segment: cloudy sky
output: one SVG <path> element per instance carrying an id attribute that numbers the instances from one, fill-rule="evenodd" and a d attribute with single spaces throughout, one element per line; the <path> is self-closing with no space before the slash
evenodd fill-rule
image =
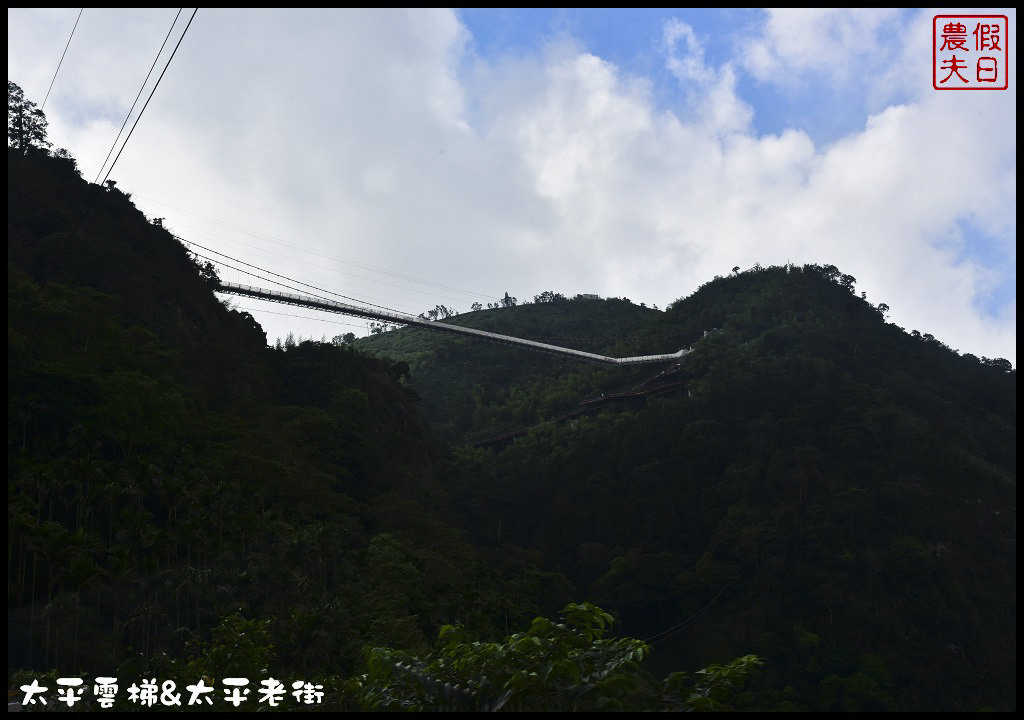
<path id="1" fill-rule="evenodd" d="M 973 92 L 939 91 L 932 88 L 932 18 L 955 10 L 218 10 L 201 8 L 111 175 L 149 217 L 162 217 L 175 234 L 225 255 L 357 300 L 417 314 L 440 304 L 462 311 L 509 293 L 524 301 L 546 290 L 620 297 L 663 307 L 735 266 L 828 263 L 857 278 L 857 291 L 889 306 L 892 323 L 931 334 L 962 352 L 1016 360 L 1016 19 L 1014 10 L 972 10 L 1009 15 L 1009 90 Z M 8 9 L 8 75 L 47 113 L 53 144 L 69 149 L 91 181 L 100 169 L 167 33 L 172 32 L 143 101 L 192 12 L 187 8 L 171 31 L 176 10 L 84 10 L 53 87 L 48 91 L 79 9 Z M 235 298 L 263 324 L 271 340 L 290 331 L 307 338 L 366 331 L 365 321 Z M 225 267 L 222 279 L 263 286 L 271 283 Z"/>

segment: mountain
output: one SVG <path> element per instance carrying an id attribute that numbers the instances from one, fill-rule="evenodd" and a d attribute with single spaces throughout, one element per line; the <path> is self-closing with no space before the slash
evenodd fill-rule
<path id="1" fill-rule="evenodd" d="M 362 668 L 364 644 L 424 649 L 441 624 L 453 621 L 480 632 L 494 631 L 505 613 L 517 621 L 538 611 L 532 587 L 544 577 L 528 558 L 497 568 L 487 567 L 467 540 L 445 484 L 450 464 L 428 438 L 400 365 L 361 354 L 348 346 L 306 342 L 284 350 L 268 349 L 263 331 L 248 314 L 231 309 L 214 296 L 215 273 L 161 226 L 148 221 L 116 186 L 101 187 L 82 181 L 72 159 L 33 148 L 8 148 L 8 668 L 129 677 L 160 670 L 162 661 L 191 658 L 197 673 L 218 677 L 238 672 L 238 660 L 280 673 L 346 677 Z M 210 649 L 247 633 L 267 639 L 246 651 Z"/>
<path id="2" fill-rule="evenodd" d="M 136 209 L 125 192 L 84 182 L 70 157 L 31 146 L 8 148 L 8 464 L 9 684 L 22 672 L 98 675 L 222 677 L 243 671 L 342 679 L 362 671 L 364 646 L 378 645 L 423 654 L 444 624 L 460 624 L 475 637 L 495 639 L 572 601 L 592 601 L 616 615 L 619 631 L 650 643 L 655 672 L 707 666 L 754 653 L 765 661 L 735 707 L 780 710 L 1015 710 L 1015 561 L 1016 373 L 1006 360 L 962 356 L 934 338 L 886 323 L 885 309 L 856 294 L 854 279 L 831 266 L 756 268 L 713 280 L 663 311 L 619 299 L 540 297 L 541 302 L 482 310 L 446 320 L 613 356 L 693 351 L 677 364 L 612 368 L 402 328 L 346 344 L 308 342 L 271 349 L 258 323 L 215 298 L 216 272 Z"/>
<path id="3" fill-rule="evenodd" d="M 677 389 L 651 396 L 631 392 L 664 368 L 607 369 L 498 346 L 487 347 L 407 328 L 360 340 L 359 346 L 409 362 L 411 382 L 442 437 L 452 443 L 460 475 L 457 496 L 478 542 L 496 557 L 529 549 L 569 580 L 579 595 L 618 612 L 625 633 L 654 642 L 656 667 L 685 667 L 750 651 L 766 659 L 766 673 L 795 709 L 845 710 L 1014 708 L 1015 704 L 1015 565 L 1016 377 L 1008 361 L 959 355 L 938 340 L 885 322 L 885 304 L 873 305 L 855 292 L 855 279 L 830 266 L 756 268 L 713 280 L 663 313 L 636 307 L 622 300 L 577 300 L 470 313 L 454 320 L 533 340 L 540 333 L 581 337 L 608 354 L 642 354 L 694 347 L 675 373 Z M 587 410 L 602 393 L 623 400 Z M 476 439 L 506 435 L 505 442 L 465 443 Z M 506 441 L 513 426 L 534 428 Z"/>
<path id="4" fill-rule="evenodd" d="M 358 340 L 355 346 L 366 352 L 410 365 L 412 384 L 425 400 L 424 412 L 438 441 L 455 445 L 470 437 L 486 437 L 553 418 L 584 397 L 628 388 L 661 371 L 658 366 L 610 367 L 478 340 L 443 338 L 428 330 L 410 327 L 398 331 L 384 332 Z M 633 304 L 627 299 L 598 300 L 581 297 L 477 311 L 445 319 L 449 323 L 614 357 L 674 352 L 700 338 L 701 333 L 678 328 L 660 330 L 655 326 L 662 313 Z"/>

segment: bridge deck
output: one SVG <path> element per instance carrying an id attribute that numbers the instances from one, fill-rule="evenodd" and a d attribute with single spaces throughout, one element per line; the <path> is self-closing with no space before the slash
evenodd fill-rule
<path id="1" fill-rule="evenodd" d="M 614 358 L 587 352 L 441 322 L 401 313 L 343 303 L 309 296 L 299 295 L 243 285 L 221 282 L 217 292 L 243 296 L 374 320 L 426 328 L 430 330 L 474 338 L 587 361 L 621 366 L 676 361 L 688 355 L 691 349 L 682 349 L 675 353 Z"/>

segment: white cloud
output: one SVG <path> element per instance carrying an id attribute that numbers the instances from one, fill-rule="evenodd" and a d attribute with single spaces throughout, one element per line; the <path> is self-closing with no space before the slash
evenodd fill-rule
<path id="1" fill-rule="evenodd" d="M 676 19 L 672 19 L 665 23 L 663 31 L 663 49 L 667 57 L 666 66 L 676 79 L 684 83 L 690 81 L 700 84 L 707 84 L 713 80 L 713 72 L 705 65 L 704 56 L 704 49 L 691 26 Z M 677 52 L 680 39 L 685 46 L 682 57 Z"/>
<path id="2" fill-rule="evenodd" d="M 728 64 L 717 70 L 705 64 L 705 51 L 693 29 L 685 23 L 674 19 L 665 24 L 662 44 L 666 59 L 665 64 L 670 73 L 679 81 L 680 86 L 693 110 L 694 116 L 704 128 L 718 134 L 742 132 L 748 130 L 753 114 L 751 108 L 736 95 L 736 78 L 732 67 Z"/>
<path id="3" fill-rule="evenodd" d="M 878 63 L 892 57 L 893 49 L 888 37 L 891 32 L 895 43 L 901 43 L 914 32 L 904 25 L 901 11 L 892 9 L 845 8 L 782 8 L 766 10 L 766 21 L 760 32 L 746 43 L 742 59 L 745 68 L 760 80 L 785 85 L 801 83 L 807 73 L 831 80 L 870 73 Z"/>

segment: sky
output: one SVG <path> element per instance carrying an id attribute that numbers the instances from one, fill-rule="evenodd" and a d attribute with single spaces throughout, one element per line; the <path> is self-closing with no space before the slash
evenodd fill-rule
<path id="1" fill-rule="evenodd" d="M 545 291 L 620 297 L 663 308 L 735 267 L 814 263 L 837 265 L 897 326 L 930 334 L 962 353 L 1016 360 L 1016 18 L 1014 9 L 797 9 L 609 9 L 221 10 L 200 8 L 110 176 L 144 212 L 220 263 L 222 280 L 274 288 L 242 262 L 350 299 L 416 314 L 444 305 L 461 313 L 509 294 L 524 302 Z M 170 37 L 141 98 L 144 102 L 192 13 L 173 9 L 85 9 L 72 36 L 79 9 L 8 8 L 8 76 L 47 114 L 50 141 L 74 154 L 87 180 L 98 176 L 166 35 Z M 1008 15 L 1008 90 L 944 91 L 933 89 L 932 18 L 938 14 Z M 241 298 L 229 299 L 261 322 L 271 342 L 288 334 L 314 339 L 367 331 L 366 321 Z"/>

